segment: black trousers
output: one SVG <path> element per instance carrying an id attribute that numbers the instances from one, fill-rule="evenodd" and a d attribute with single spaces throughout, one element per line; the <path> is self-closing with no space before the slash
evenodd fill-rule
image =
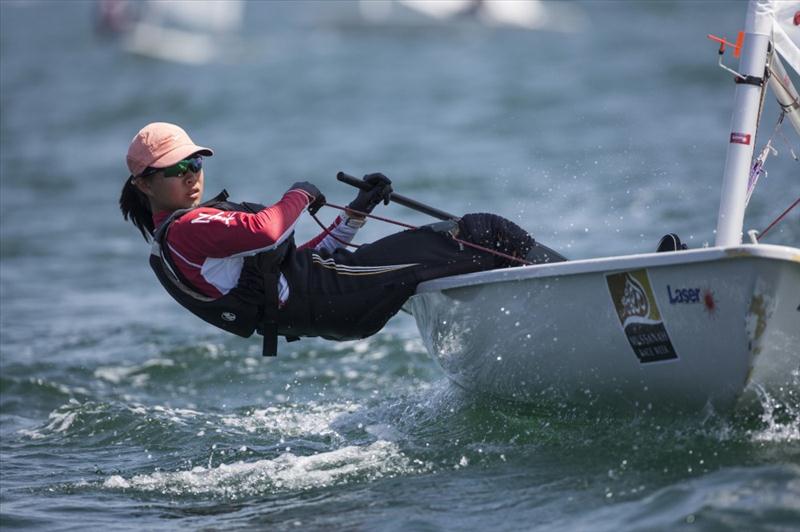
<path id="1" fill-rule="evenodd" d="M 290 296 L 285 306 L 279 311 L 278 333 L 287 337 L 316 336 L 337 340 L 364 338 L 378 332 L 414 293 L 418 283 L 436 278 L 518 265 L 513 261 L 460 244 L 453 239 L 453 232 L 461 239 L 522 258 L 526 257 L 536 246 L 534 239 L 513 222 L 492 214 L 467 214 L 457 223 L 443 222 L 393 234 L 369 244 L 365 244 L 353 251 L 338 249 L 331 253 L 311 250 L 296 251 L 282 270 L 289 284 Z"/>

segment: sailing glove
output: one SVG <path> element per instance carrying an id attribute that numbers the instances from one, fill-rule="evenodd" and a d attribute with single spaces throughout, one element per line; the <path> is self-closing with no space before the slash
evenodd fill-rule
<path id="1" fill-rule="evenodd" d="M 362 180 L 371 187 L 364 190 L 360 190 L 356 198 L 348 205 L 348 209 L 354 211 L 353 215 L 359 216 L 359 213 L 371 213 L 374 208 L 381 202 L 388 205 L 392 191 L 391 180 L 381 173 L 372 173 L 364 176 Z"/>
<path id="2" fill-rule="evenodd" d="M 289 190 L 300 190 L 310 196 L 310 201 L 308 207 L 309 213 L 314 214 L 326 203 L 326 198 L 316 186 L 308 182 L 296 182 Z"/>

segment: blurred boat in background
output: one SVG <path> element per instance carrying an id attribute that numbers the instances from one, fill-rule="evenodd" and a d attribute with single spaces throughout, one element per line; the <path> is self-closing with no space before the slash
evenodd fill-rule
<path id="1" fill-rule="evenodd" d="M 530 30 L 543 29 L 551 31 L 576 31 L 583 26 L 584 18 L 582 11 L 576 6 L 561 2 L 546 2 L 539 0 L 402 0 L 386 1 L 360 0 L 360 10 L 365 19 L 374 23 L 423 21 L 447 23 L 462 21 L 474 21 L 487 26 L 504 26 Z"/>
<path id="2" fill-rule="evenodd" d="M 578 32 L 586 27 L 588 19 L 581 7 L 573 3 L 558 1 L 526 0 L 356 0 L 321 3 L 315 6 L 318 20 L 328 24 L 345 26 L 360 25 L 384 27 L 416 28 L 431 27 L 490 27 L 527 30 L 543 30 L 557 32 Z"/>
<path id="3" fill-rule="evenodd" d="M 239 34 L 244 19 L 245 5 L 244 0 L 200 0 L 192 1 L 170 0 L 146 0 L 134 3 L 123 0 L 103 0 L 98 5 L 98 27 L 100 31 L 121 35 L 123 48 L 130 53 L 167 61 L 191 64 L 204 64 L 225 59 L 236 53 L 239 42 Z"/>

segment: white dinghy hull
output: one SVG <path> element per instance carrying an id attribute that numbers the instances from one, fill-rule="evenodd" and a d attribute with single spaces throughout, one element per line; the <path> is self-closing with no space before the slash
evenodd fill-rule
<path id="1" fill-rule="evenodd" d="M 719 410 L 731 409 L 748 385 L 761 385 L 768 390 L 791 384 L 800 363 L 800 249 L 767 245 L 741 246 L 586 260 L 475 273 L 422 283 L 406 307 L 414 316 L 427 349 L 453 381 L 472 392 L 522 402 L 552 401 L 625 403 L 636 408 L 702 408 L 709 404 Z"/>

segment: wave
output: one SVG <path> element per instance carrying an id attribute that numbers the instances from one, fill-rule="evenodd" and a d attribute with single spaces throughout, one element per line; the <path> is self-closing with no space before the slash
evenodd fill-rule
<path id="1" fill-rule="evenodd" d="M 173 496 L 198 495 L 221 497 L 232 499 L 289 491 L 299 491 L 357 482 L 366 482 L 389 477 L 421 473 L 429 470 L 431 466 L 418 460 L 408 459 L 395 443 L 383 441 L 378 441 L 365 446 L 350 446 L 306 456 L 286 452 L 273 459 L 250 462 L 241 461 L 210 467 L 197 466 L 188 471 L 160 472 L 133 476 L 127 479 L 119 475 L 110 476 L 102 484 L 103 489 L 151 492 Z"/>

